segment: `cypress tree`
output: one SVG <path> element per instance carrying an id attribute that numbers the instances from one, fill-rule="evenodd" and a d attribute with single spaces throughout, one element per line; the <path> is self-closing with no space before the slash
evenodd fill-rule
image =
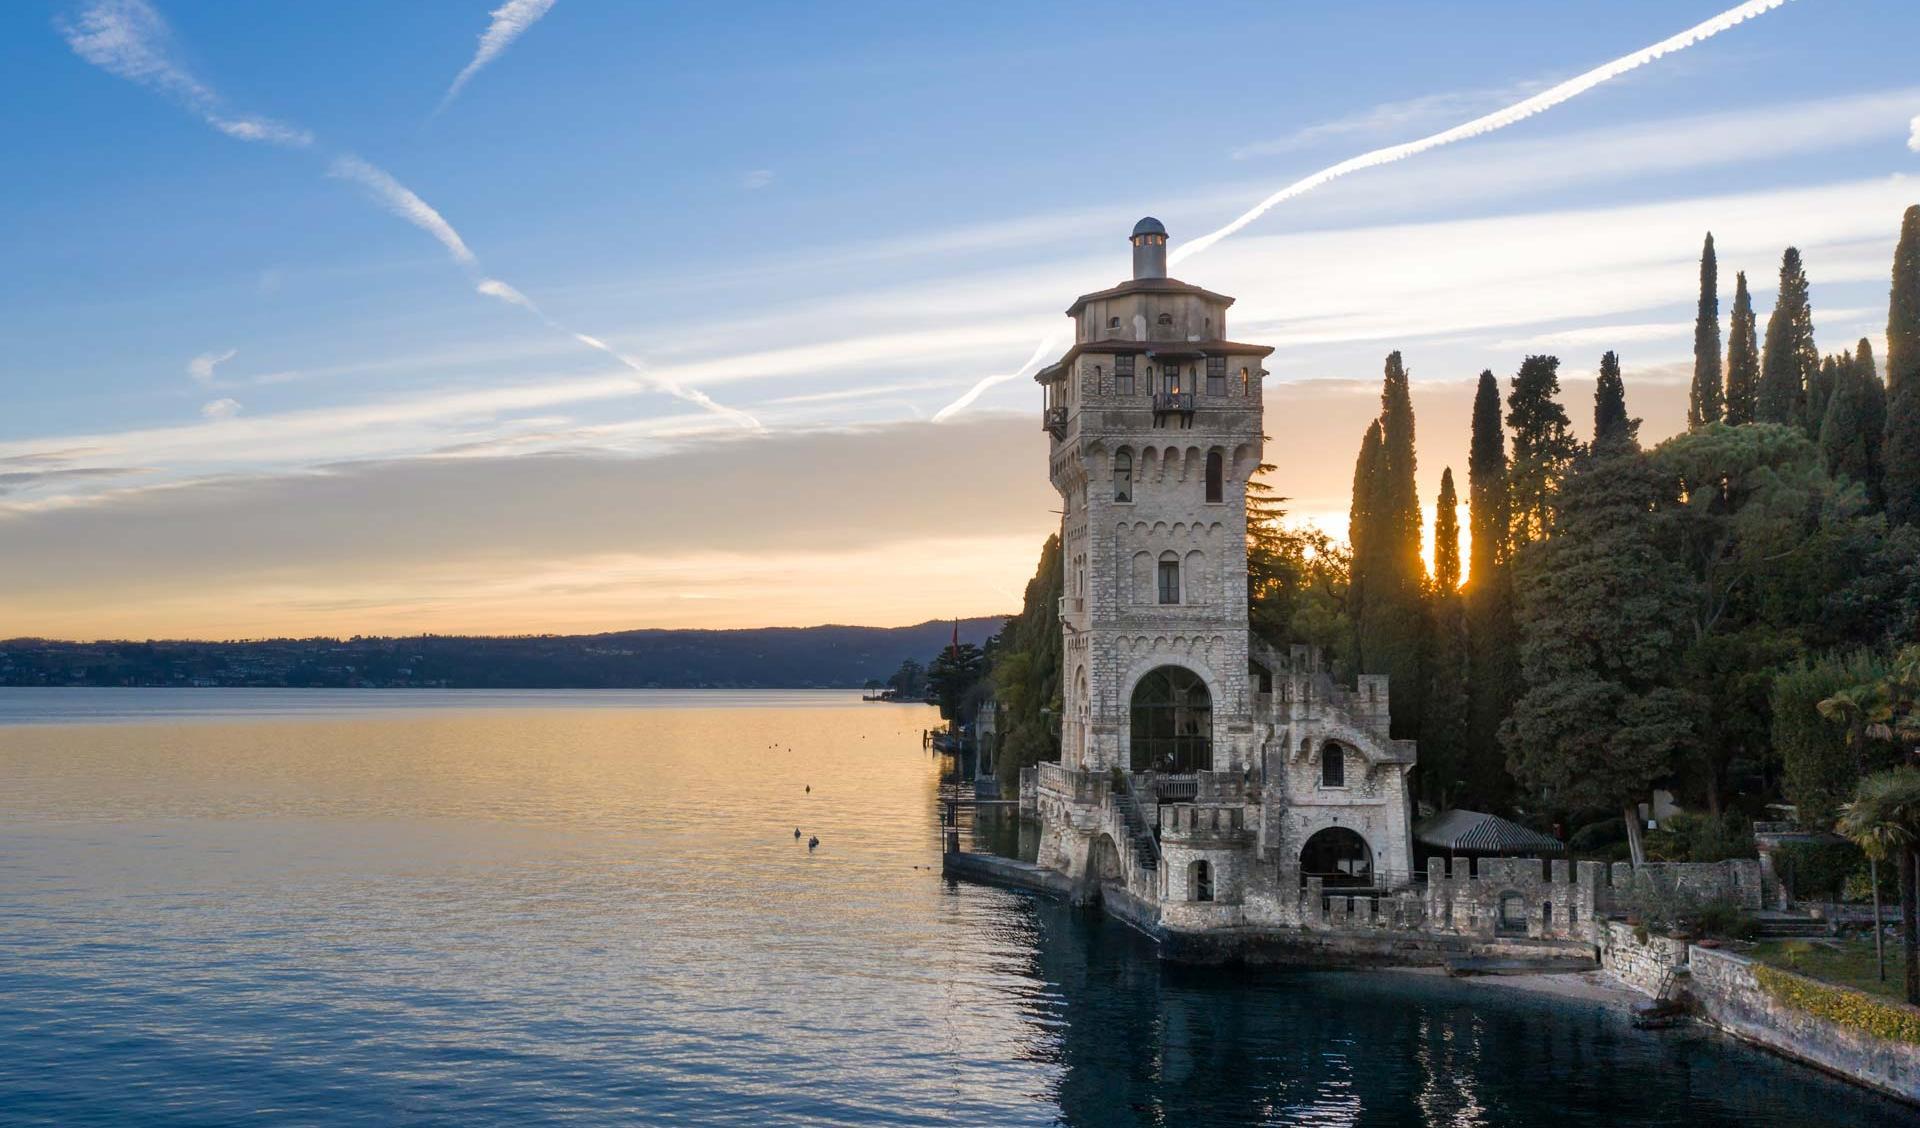
<path id="1" fill-rule="evenodd" d="M 1842 358 L 1828 357 L 1822 366 L 1832 387 L 1832 392 L 1828 399 L 1819 439 L 1822 458 L 1829 475 L 1867 486 L 1872 478 L 1871 457 L 1867 443 L 1867 431 L 1862 425 L 1860 383 L 1854 358 L 1849 354 Z"/>
<path id="2" fill-rule="evenodd" d="M 1623 443 L 1637 443 L 1638 420 L 1628 418 L 1623 380 L 1616 352 L 1608 351 L 1602 358 L 1596 383 L 1593 446 L 1595 450 Z"/>
<path id="3" fill-rule="evenodd" d="M 1887 332 L 1888 356 L 1886 372 L 1887 414 L 1882 449 L 1883 487 L 1889 521 L 1899 524 L 1920 524 L 1920 204 L 1906 210 L 1893 264 Z"/>
<path id="4" fill-rule="evenodd" d="M 1723 397 L 1720 332 L 1718 323 L 1717 266 L 1713 237 L 1709 231 L 1705 238 L 1700 265 L 1700 289 L 1694 339 L 1694 372 L 1689 404 L 1688 423 L 1690 429 L 1718 421 L 1723 414 Z"/>
<path id="5" fill-rule="evenodd" d="M 1754 422 L 1756 418 L 1760 366 L 1756 338 L 1756 321 L 1744 273 L 1739 271 L 1736 276 L 1736 290 L 1731 319 L 1728 360 L 1726 368 L 1725 421 L 1735 425 Z"/>
<path id="6" fill-rule="evenodd" d="M 1421 557 L 1421 521 L 1415 478 L 1415 428 L 1408 378 L 1399 351 L 1386 357 L 1379 424 L 1381 437 L 1367 531 L 1365 602 L 1357 621 L 1364 672 L 1386 673 L 1391 683 L 1409 690 L 1391 697 L 1394 732 L 1406 737 L 1417 737 L 1421 693 L 1420 648 L 1423 623 L 1424 568 Z M 1356 572 L 1362 567 L 1362 560 L 1355 558 Z"/>
<path id="7" fill-rule="evenodd" d="M 1546 538 L 1553 526 L 1557 493 L 1578 448 L 1566 413 L 1555 398 L 1559 392 L 1557 356 L 1528 356 L 1509 384 L 1507 424 L 1512 432 L 1512 459 L 1509 471 L 1512 501 L 1512 544 L 1515 550 L 1532 541 Z"/>
<path id="8" fill-rule="evenodd" d="M 1490 369 L 1481 373 L 1473 406 L 1469 471 L 1470 565 L 1463 597 L 1467 637 L 1468 730 L 1459 774 L 1464 788 L 1455 801 L 1485 809 L 1503 809 L 1508 803 L 1512 787 L 1497 734 L 1520 690 L 1517 634 L 1513 618 L 1511 565 L 1512 505 L 1499 383 Z M 1435 644 L 1437 660 L 1444 649 L 1443 642 Z"/>
<path id="9" fill-rule="evenodd" d="M 1806 415 L 1809 384 L 1816 383 L 1819 358 L 1814 342 L 1807 280 L 1797 248 L 1790 247 L 1783 253 L 1776 304 L 1768 322 L 1763 350 L 1756 413 L 1758 421 L 1800 426 L 1810 432 Z"/>
<path id="10" fill-rule="evenodd" d="M 1470 711 L 1469 682 L 1469 646 L 1464 599 L 1459 589 L 1461 557 L 1459 543 L 1458 500 L 1450 467 L 1443 470 L 1436 514 L 1433 594 L 1430 609 L 1426 663 L 1427 680 L 1420 718 L 1421 786 L 1427 797 L 1439 807 L 1446 807 L 1468 783 Z"/>
<path id="11" fill-rule="evenodd" d="M 1855 388 L 1858 399 L 1859 424 L 1863 432 L 1868 454 L 1869 476 L 1866 484 L 1869 501 L 1875 510 L 1884 509 L 1886 502 L 1884 486 L 1884 442 L 1888 411 L 1886 391 L 1876 367 L 1872 344 L 1868 338 L 1863 337 L 1858 341 L 1853 355 Z"/>
<path id="12" fill-rule="evenodd" d="M 1381 463 L 1382 435 L 1380 422 L 1376 417 L 1365 432 L 1355 465 L 1350 507 L 1348 540 L 1351 553 L 1349 599 L 1355 631 L 1353 656 L 1358 670 L 1369 670 L 1369 656 L 1363 648 L 1364 640 L 1359 625 L 1367 610 L 1372 591 L 1371 581 L 1375 566 L 1374 508 Z"/>
<path id="13" fill-rule="evenodd" d="M 1433 587 L 1439 595 L 1449 595 L 1457 592 L 1461 581 L 1461 567 L 1457 511 L 1458 503 L 1451 467 L 1443 469 L 1436 514 Z"/>

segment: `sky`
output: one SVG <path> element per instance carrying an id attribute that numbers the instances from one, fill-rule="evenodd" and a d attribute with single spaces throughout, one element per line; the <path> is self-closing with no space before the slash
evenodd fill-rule
<path id="1" fill-rule="evenodd" d="M 1074 297 L 1126 278 L 1133 220 L 1157 215 L 1179 249 L 1292 182 L 1361 153 L 1422 138 L 1521 101 L 1724 12 L 1735 0 L 1588 0 L 1579 3 L 757 4 L 640 5 L 591 0 L 343 0 L 311 5 L 129 0 L 43 4 L 0 5 L 0 147 L 0 590 L 0 635 L 117 638 L 561 631 L 905 622 L 1015 611 L 1060 503 L 1048 483 L 1039 389 L 1019 372 Z M 1342 177 L 1281 204 L 1174 269 L 1180 278 L 1235 297 L 1229 335 L 1274 346 L 1266 392 L 1271 480 L 1298 519 L 1343 535 L 1353 459 L 1393 348 L 1412 371 L 1422 499 L 1430 512 L 1444 466 L 1464 481 L 1469 408 L 1478 371 L 1509 377 L 1529 352 L 1560 355 L 1568 411 L 1584 429 L 1599 355 L 1617 349 L 1646 440 L 1683 427 L 1700 239 L 1711 228 L 1720 252 L 1723 333 L 1736 270 L 1746 270 L 1763 321 L 1785 245 L 1804 252 L 1822 350 L 1883 343 L 1889 266 L 1902 209 L 1920 201 L 1920 8 L 1905 0 L 1792 0 L 1506 127 Z"/>

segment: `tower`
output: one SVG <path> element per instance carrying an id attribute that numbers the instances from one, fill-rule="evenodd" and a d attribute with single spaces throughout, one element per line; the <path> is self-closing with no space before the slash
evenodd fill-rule
<path id="1" fill-rule="evenodd" d="M 1108 289 L 1080 296 L 1066 312 L 1076 323 L 1072 346 L 1034 377 L 1045 389 L 1044 425 L 1050 436 L 1050 478 L 1062 497 L 1063 600 L 1062 767 L 1083 772 L 1123 770 L 1175 777 L 1247 771 L 1257 759 L 1254 694 L 1249 682 L 1245 492 L 1248 478 L 1262 461 L 1261 365 L 1271 348 L 1231 341 L 1225 319 L 1233 299 L 1167 276 L 1166 228 L 1149 216 L 1131 232 L 1133 277 Z"/>

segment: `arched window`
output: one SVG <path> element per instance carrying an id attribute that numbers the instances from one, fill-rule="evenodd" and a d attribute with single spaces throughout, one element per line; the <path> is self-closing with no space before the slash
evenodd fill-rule
<path id="1" fill-rule="evenodd" d="M 1498 902 L 1498 912 L 1496 920 L 1496 935 L 1525 935 L 1527 931 L 1527 909 L 1524 897 L 1519 892 L 1508 892 L 1501 895 Z"/>
<path id="2" fill-rule="evenodd" d="M 1193 901 L 1210 902 L 1214 900 L 1214 890 L 1211 864 L 1205 860 L 1197 860 L 1190 866 L 1190 888 Z"/>
<path id="3" fill-rule="evenodd" d="M 1120 328 L 1120 317 L 1110 317 L 1108 321 L 1108 329 L 1112 330 Z"/>
<path id="4" fill-rule="evenodd" d="M 1250 394 L 1250 373 L 1247 367 L 1240 368 L 1240 379 L 1242 386 L 1242 391 L 1243 395 Z"/>
<path id="5" fill-rule="evenodd" d="M 1169 312 L 1164 312 L 1158 315 L 1157 324 L 1161 326 L 1171 326 L 1174 321 L 1173 316 Z"/>
<path id="6" fill-rule="evenodd" d="M 1345 756 L 1342 746 L 1334 742 L 1328 742 L 1322 747 L 1320 755 L 1321 783 L 1322 788 L 1342 788 L 1346 787 L 1344 775 Z"/>
<path id="7" fill-rule="evenodd" d="M 1223 483 L 1223 458 L 1218 450 L 1209 452 L 1205 465 L 1205 500 L 1210 503 L 1219 503 L 1223 501 L 1224 492 Z"/>
<path id="8" fill-rule="evenodd" d="M 1311 877 L 1320 877 L 1324 889 L 1372 885 L 1371 850 L 1365 840 L 1357 833 L 1345 827 L 1328 827 L 1309 837 L 1303 846 L 1300 857 L 1300 871 L 1302 882 Z"/>
<path id="9" fill-rule="evenodd" d="M 1181 602 L 1180 565 L 1177 555 L 1170 552 L 1163 555 L 1158 564 L 1158 603 L 1165 605 L 1176 605 Z"/>
<path id="10" fill-rule="evenodd" d="M 1135 686 L 1130 703 L 1130 761 L 1132 770 L 1182 774 L 1211 769 L 1211 698 L 1205 682 L 1189 669 L 1165 665 L 1150 672 Z"/>
<path id="11" fill-rule="evenodd" d="M 1114 460 L 1113 479 L 1114 501 L 1129 504 L 1132 500 L 1133 462 L 1131 452 L 1125 448 L 1116 453 Z"/>

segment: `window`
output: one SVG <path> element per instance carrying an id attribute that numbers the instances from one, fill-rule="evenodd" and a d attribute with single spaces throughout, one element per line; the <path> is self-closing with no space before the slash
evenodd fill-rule
<path id="1" fill-rule="evenodd" d="M 1338 743 L 1329 742 L 1321 749 L 1321 787 L 1326 788 L 1344 788 L 1344 751 Z"/>
<path id="2" fill-rule="evenodd" d="M 1242 386 L 1242 395 L 1250 395 L 1250 373 L 1247 367 L 1240 368 L 1240 379 Z"/>
<path id="3" fill-rule="evenodd" d="M 1226 359 L 1222 357 L 1208 357 L 1206 364 L 1207 394 L 1211 397 L 1223 397 L 1226 393 Z"/>
<path id="4" fill-rule="evenodd" d="M 1116 330 L 1120 328 L 1120 319 L 1117 317 L 1110 317 L 1107 326 L 1108 330 Z"/>
<path id="5" fill-rule="evenodd" d="M 1158 315 L 1157 324 L 1161 326 L 1171 326 L 1174 322 L 1173 316 L 1169 313 L 1164 312 Z"/>
<path id="6" fill-rule="evenodd" d="M 1104 391 L 1103 374 L 1102 366 L 1094 364 L 1093 369 L 1094 379 L 1093 386 L 1096 394 Z"/>
<path id="7" fill-rule="evenodd" d="M 1158 591 L 1159 603 L 1165 605 L 1174 605 L 1180 603 L 1180 566 L 1177 559 L 1162 559 L 1158 566 Z"/>
<path id="8" fill-rule="evenodd" d="M 1199 860 L 1192 863 L 1190 882 L 1193 901 L 1210 902 L 1214 900 L 1214 892 L 1211 866 L 1208 861 Z"/>
<path id="9" fill-rule="evenodd" d="M 1209 452 L 1205 466 L 1205 500 L 1210 503 L 1219 503 L 1223 501 L 1223 458 L 1218 450 Z"/>
<path id="10" fill-rule="evenodd" d="M 1122 449 L 1115 455 L 1113 475 L 1114 497 L 1115 502 L 1129 503 L 1132 501 L 1131 493 L 1132 475 L 1132 456 L 1129 450 Z"/>
<path id="11" fill-rule="evenodd" d="M 1114 356 L 1115 394 L 1131 396 L 1134 392 L 1135 357 L 1131 354 Z"/>
<path id="12" fill-rule="evenodd" d="M 1178 364 L 1167 364 L 1162 366 L 1162 391 L 1171 394 L 1181 392 L 1180 371 Z"/>

